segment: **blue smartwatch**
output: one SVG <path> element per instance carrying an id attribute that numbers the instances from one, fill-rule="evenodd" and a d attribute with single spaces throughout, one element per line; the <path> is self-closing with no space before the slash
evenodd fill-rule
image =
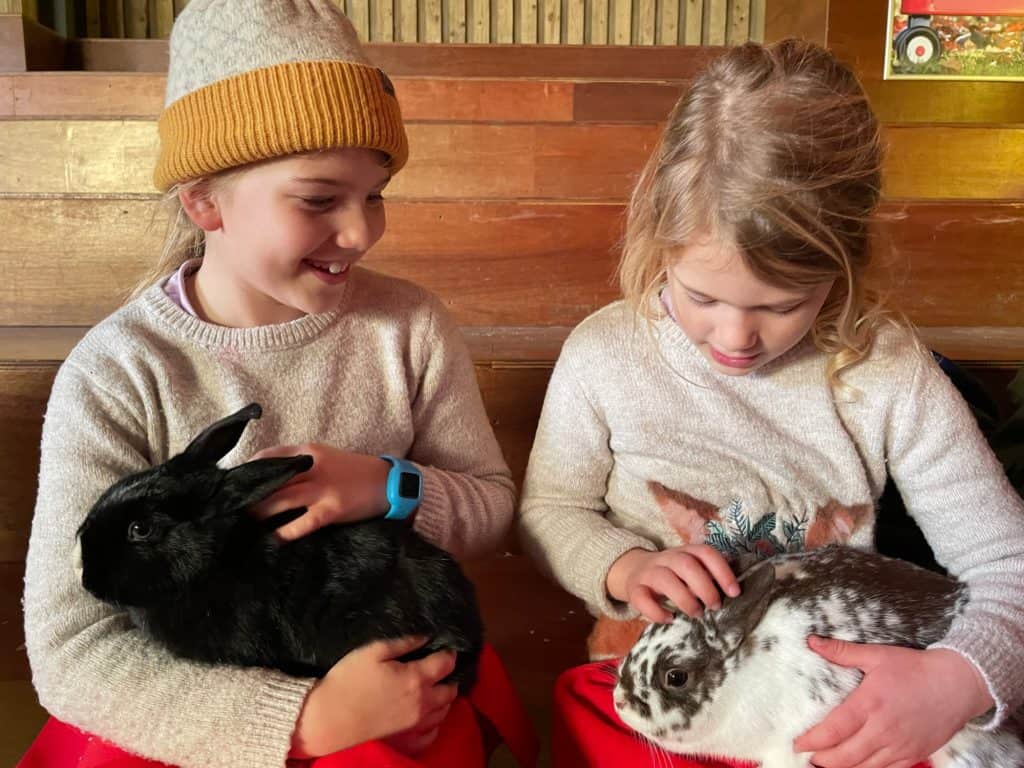
<path id="1" fill-rule="evenodd" d="M 418 468 L 408 461 L 389 455 L 383 455 L 379 457 L 389 462 L 391 466 L 386 483 L 386 496 L 391 506 L 384 519 L 397 520 L 403 520 L 408 518 L 418 506 L 422 498 L 422 475 Z"/>

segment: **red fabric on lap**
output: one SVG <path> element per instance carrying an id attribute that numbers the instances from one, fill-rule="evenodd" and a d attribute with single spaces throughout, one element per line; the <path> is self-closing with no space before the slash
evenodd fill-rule
<path id="1" fill-rule="evenodd" d="M 653 759 L 650 746 L 621 721 L 614 710 L 612 695 L 616 662 L 604 661 L 584 665 L 565 671 L 555 683 L 552 731 L 552 765 L 556 768 L 617 768 L 634 765 L 656 765 L 668 768 L 756 768 L 756 764 L 737 760 L 686 757 L 666 754 Z M 930 768 L 926 762 L 914 768 Z"/>
<path id="2" fill-rule="evenodd" d="M 538 750 L 537 738 L 500 659 L 490 646 L 485 646 L 481 659 L 478 682 L 470 696 L 457 698 L 441 728 L 437 739 L 425 753 L 414 759 L 402 755 L 380 741 L 371 741 L 340 752 L 310 761 L 289 760 L 289 768 L 453 768 L 485 768 L 492 745 L 488 744 L 477 717 L 482 717 L 489 721 L 523 768 L 532 768 L 536 765 Z M 173 768 L 166 764 L 136 756 L 51 717 L 15 768 Z"/>

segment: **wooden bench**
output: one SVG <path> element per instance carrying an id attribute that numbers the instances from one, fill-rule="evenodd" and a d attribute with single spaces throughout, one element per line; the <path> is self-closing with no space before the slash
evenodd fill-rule
<path id="1" fill-rule="evenodd" d="M 658 136 L 661 121 L 691 75 L 716 49 L 578 49 L 377 45 L 370 51 L 394 76 L 411 140 L 412 160 L 388 191 L 389 232 L 366 260 L 368 266 L 415 280 L 442 296 L 469 340 L 490 418 L 518 483 L 521 479 L 550 369 L 566 334 L 575 323 L 617 295 L 611 280 L 628 190 Z M 147 226 L 156 204 L 149 181 L 157 141 L 154 120 L 163 100 L 165 43 L 82 44 L 90 60 L 130 72 L 45 72 L 0 75 L 0 503 L 0 723 L 0 760 L 12 765 L 44 718 L 32 692 L 23 644 L 20 592 L 35 486 L 42 414 L 54 373 L 67 351 L 89 326 L 111 311 L 160 246 L 160 227 Z M 1024 160 L 1024 107 L 1011 84 L 881 82 L 875 73 L 884 41 L 884 0 L 831 6 L 829 43 L 860 67 L 890 145 L 882 234 L 894 244 L 892 296 L 921 327 L 929 343 L 999 386 L 1024 358 L 1024 186 L 1017 172 Z M 588 622 L 579 603 L 543 580 L 510 539 L 507 550 L 469 567 L 480 588 L 490 638 L 505 658 L 541 731 L 547 727 L 551 684 L 559 670 L 580 661 Z"/>

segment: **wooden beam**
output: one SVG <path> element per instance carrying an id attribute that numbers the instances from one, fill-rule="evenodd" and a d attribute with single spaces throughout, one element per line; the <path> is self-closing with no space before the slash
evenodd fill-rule
<path id="1" fill-rule="evenodd" d="M 26 46 L 23 20 L 20 14 L 6 14 L 0 15 L 0 72 L 23 72 L 27 70 Z"/>
<path id="2" fill-rule="evenodd" d="M 764 38 L 767 43 L 790 37 L 803 38 L 825 46 L 828 39 L 829 11 L 829 0 L 765 0 L 764 23 Z M 859 9 L 863 6 L 859 1 L 839 0 Z"/>

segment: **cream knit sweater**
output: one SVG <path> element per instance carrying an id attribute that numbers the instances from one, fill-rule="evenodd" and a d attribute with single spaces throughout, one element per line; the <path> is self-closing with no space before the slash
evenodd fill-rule
<path id="1" fill-rule="evenodd" d="M 278 768 L 284 764 L 296 718 L 312 681 L 265 670 L 203 665 L 179 660 L 137 630 L 124 613 L 96 600 L 83 589 L 74 561 L 76 530 L 101 492 L 118 478 L 163 461 L 182 449 L 202 428 L 254 400 L 264 407 L 264 417 L 250 425 L 224 464 L 235 465 L 263 447 L 312 441 L 369 454 L 396 454 L 416 462 L 423 471 L 423 500 L 414 524 L 426 538 L 462 557 L 494 548 L 510 524 L 514 501 L 513 483 L 486 416 L 468 353 L 448 314 L 433 296 L 412 284 L 356 268 L 338 310 L 278 325 L 239 330 L 215 326 L 188 315 L 157 285 L 96 326 L 72 352 L 57 374 L 45 417 L 38 498 L 28 552 L 24 604 L 27 647 L 39 700 L 53 715 L 144 756 L 187 768 Z"/>

